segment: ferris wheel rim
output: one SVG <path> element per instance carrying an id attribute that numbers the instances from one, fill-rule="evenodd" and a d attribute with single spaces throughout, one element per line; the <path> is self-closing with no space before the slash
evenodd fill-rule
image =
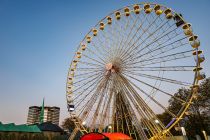
<path id="1" fill-rule="evenodd" d="M 169 127 L 166 131 L 169 131 L 174 125 L 178 123 L 178 122 L 184 114 L 184 112 L 189 108 L 191 101 L 192 103 L 193 98 L 192 95 L 194 94 L 190 94 L 188 97 L 189 103 L 185 106 L 183 106 L 181 110 L 182 110 L 179 116 L 174 123 L 170 126 Z M 130 5 L 125 7 L 124 7 L 114 11 L 109 14 L 105 17 L 100 20 L 93 28 L 97 27 L 99 24 L 101 22 L 107 18 L 107 16 L 109 16 L 113 14 L 117 11 L 119 11 L 127 7 L 130 7 L 135 5 Z M 192 86 L 194 86 L 198 84 L 198 80 L 196 76 L 197 76 L 198 71 L 195 71 L 194 78 Z M 81 43 L 85 41 L 86 37 L 91 33 L 92 29 L 85 35 L 86 36 L 82 39 Z M 141 5 L 146 4 L 157 5 L 154 3 L 141 3 L 136 5 Z M 78 51 L 81 46 L 81 44 L 80 44 L 77 49 Z M 199 65 L 197 61 L 196 67 L 199 67 Z M 185 23 L 185 21 L 178 13 L 178 16 L 184 20 Z M 162 6 L 167 9 L 167 7 L 162 5 L 159 6 Z M 72 59 L 71 64 L 71 66 L 74 59 L 73 57 L 73 61 Z M 175 11 L 173 11 L 175 15 L 176 14 L 177 14 Z M 75 53 L 74 57 L 77 55 Z M 194 49 L 197 50 L 198 50 L 198 48 Z M 195 55 L 198 57 L 198 54 Z"/>

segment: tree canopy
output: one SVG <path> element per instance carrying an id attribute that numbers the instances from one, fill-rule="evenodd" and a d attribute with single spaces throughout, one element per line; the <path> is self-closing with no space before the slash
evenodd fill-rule
<path id="1" fill-rule="evenodd" d="M 198 134 L 198 135 L 202 136 L 203 135 L 202 132 L 204 130 L 208 133 L 206 134 L 210 134 L 210 77 L 205 79 L 201 82 L 201 83 L 199 87 L 197 96 L 195 96 L 192 104 L 188 110 L 188 114 L 184 116 L 182 120 L 180 121 L 179 126 L 185 127 L 187 134 L 187 135 L 192 137 Z M 179 102 L 178 102 L 172 98 L 169 100 L 169 104 L 168 109 L 175 114 L 177 114 L 179 112 L 179 108 L 183 105 Z M 182 99 L 186 99 L 186 98 L 190 93 L 190 89 L 182 88 L 180 89 L 178 89 L 177 93 L 174 94 L 175 97 L 178 97 Z M 162 114 L 158 114 L 159 119 L 166 125 L 170 122 L 172 118 L 171 117 L 167 112 L 163 112 Z M 180 132 L 177 131 L 176 132 L 174 128 L 171 131 L 173 135 L 180 135 Z"/>

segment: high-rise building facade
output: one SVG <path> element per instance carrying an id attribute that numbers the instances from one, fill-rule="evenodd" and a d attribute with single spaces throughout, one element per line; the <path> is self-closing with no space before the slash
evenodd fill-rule
<path id="1" fill-rule="evenodd" d="M 50 107 L 46 106 L 44 107 L 43 122 L 52 122 L 54 124 L 59 125 L 59 124 L 60 108 L 58 107 L 54 107 L 56 106 Z M 41 106 L 30 106 L 29 109 L 28 113 L 27 124 L 33 124 L 40 123 L 40 115 L 42 108 Z"/>

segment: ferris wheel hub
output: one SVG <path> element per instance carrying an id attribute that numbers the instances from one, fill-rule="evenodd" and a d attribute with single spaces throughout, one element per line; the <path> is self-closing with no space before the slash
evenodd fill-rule
<path id="1" fill-rule="evenodd" d="M 117 73 L 121 71 L 122 70 L 121 65 L 122 67 L 122 63 L 121 59 L 117 58 L 115 59 L 111 62 L 107 63 L 105 66 L 107 72 L 112 73 Z"/>
<path id="2" fill-rule="evenodd" d="M 119 67 L 116 65 L 112 63 L 108 63 L 107 65 L 106 63 L 106 70 L 112 73 L 120 72 L 119 71 Z"/>

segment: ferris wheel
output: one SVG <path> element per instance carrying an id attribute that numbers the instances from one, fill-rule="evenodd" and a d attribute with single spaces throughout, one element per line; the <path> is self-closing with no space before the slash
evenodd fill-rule
<path id="1" fill-rule="evenodd" d="M 97 23 L 85 36 L 79 45 L 70 66 L 67 79 L 67 99 L 68 109 L 76 127 L 69 138 L 73 139 L 78 132 L 83 135 L 90 132 L 98 132 L 102 133 L 107 132 L 121 132 L 128 135 L 134 139 L 161 139 L 172 136 L 170 130 L 181 120 L 183 116 L 189 114 L 188 109 L 196 97 L 199 81 L 206 77 L 202 71 L 201 63 L 205 60 L 202 50 L 199 49 L 200 43 L 198 36 L 193 33 L 191 24 L 185 21 L 182 16 L 171 9 L 158 4 L 148 3 L 142 3 L 124 7 L 111 13 Z M 183 87 L 189 88 L 191 93 L 184 99 L 174 96 L 178 89 Z M 182 104 L 176 113 L 168 109 L 168 99 L 172 99 Z M 171 121 L 165 125 L 156 115 L 166 111 L 171 116 Z"/>

